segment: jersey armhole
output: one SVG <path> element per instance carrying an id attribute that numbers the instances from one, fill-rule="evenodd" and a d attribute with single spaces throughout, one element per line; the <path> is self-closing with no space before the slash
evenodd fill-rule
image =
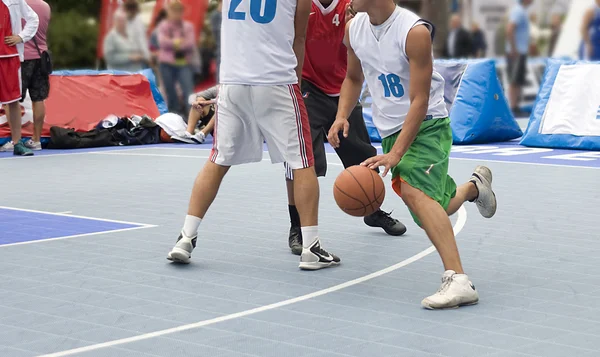
<path id="1" fill-rule="evenodd" d="M 433 42 L 435 37 L 436 29 L 433 23 L 423 19 L 419 19 L 409 28 L 405 37 L 403 48 L 403 52 L 404 56 L 408 59 L 408 56 L 406 52 L 406 42 L 408 39 L 408 33 L 415 27 L 420 25 L 424 25 L 430 31 L 432 44 Z"/>

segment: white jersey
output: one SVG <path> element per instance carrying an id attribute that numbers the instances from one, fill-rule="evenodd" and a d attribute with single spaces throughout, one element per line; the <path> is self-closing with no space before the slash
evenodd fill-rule
<path id="1" fill-rule="evenodd" d="M 296 74 L 297 61 L 293 48 L 295 35 L 294 20 L 298 0 L 223 0 L 221 32 L 221 49 L 220 82 L 224 84 L 259 85 L 285 85 L 299 83 Z"/>
<path id="2" fill-rule="evenodd" d="M 395 11 L 383 24 L 375 26 L 370 23 L 369 16 L 365 13 L 358 13 L 351 22 L 349 32 L 349 39 L 351 47 L 361 62 L 362 68 L 373 102 L 373 122 L 383 138 L 396 133 L 401 130 L 409 110 L 410 104 L 409 90 L 410 76 L 409 62 L 405 50 L 405 46 L 409 31 L 416 25 L 425 24 L 433 31 L 429 23 L 421 19 L 415 14 L 403 8 L 396 7 Z M 444 79 L 439 73 L 433 71 L 428 111 L 426 120 L 436 118 L 447 118 L 448 114 L 444 100 Z"/>

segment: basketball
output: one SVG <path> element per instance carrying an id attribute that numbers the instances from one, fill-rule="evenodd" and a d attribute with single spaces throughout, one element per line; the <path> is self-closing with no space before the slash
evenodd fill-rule
<path id="1" fill-rule="evenodd" d="M 334 197 L 337 204 L 344 212 L 352 216 L 361 217 L 369 216 L 378 210 L 381 206 L 385 197 L 385 189 L 383 181 L 376 171 L 370 169 L 364 166 L 356 165 L 348 168 L 338 175 L 334 184 Z"/>

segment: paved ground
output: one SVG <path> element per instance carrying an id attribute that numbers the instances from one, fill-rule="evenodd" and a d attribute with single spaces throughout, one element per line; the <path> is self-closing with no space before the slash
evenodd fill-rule
<path id="1" fill-rule="evenodd" d="M 341 212 L 333 202 L 331 184 L 342 168 L 334 154 L 330 156 L 329 176 L 321 181 L 321 234 L 325 245 L 344 260 L 340 268 L 314 272 L 299 272 L 296 258 L 287 249 L 288 221 L 282 167 L 264 162 L 232 169 L 212 210 L 204 221 L 193 263 L 184 267 L 171 265 L 165 258 L 183 222 L 193 177 L 206 159 L 208 147 L 165 145 L 131 148 L 44 153 L 33 158 L 14 158 L 2 153 L 0 163 L 4 175 L 0 199 L 0 356 L 191 356 L 372 356 L 495 356 L 569 356 L 588 357 L 600 355 L 600 305 L 595 297 L 600 293 L 598 222 L 595 212 L 600 154 L 590 152 L 538 151 L 507 144 L 455 148 L 450 171 L 457 181 L 467 180 L 477 161 L 483 161 L 494 170 L 494 182 L 500 205 L 496 218 L 483 220 L 471 204 L 453 218 L 465 267 L 481 294 L 480 305 L 448 311 L 424 311 L 419 300 L 438 289 L 442 267 L 423 232 L 414 225 L 401 201 L 389 190 L 383 207 L 405 222 L 410 230 L 404 237 L 390 237 Z"/>

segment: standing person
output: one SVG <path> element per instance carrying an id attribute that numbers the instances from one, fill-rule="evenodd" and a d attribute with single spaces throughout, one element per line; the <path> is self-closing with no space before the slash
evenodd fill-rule
<path id="1" fill-rule="evenodd" d="M 45 116 L 46 110 L 44 101 L 48 98 L 50 89 L 49 78 L 49 74 L 43 71 L 41 54 L 48 51 L 47 38 L 47 33 L 51 17 L 51 8 L 44 0 L 26 0 L 27 3 L 38 16 L 39 20 L 39 24 L 37 32 L 32 41 L 25 42 L 24 51 L 24 61 L 22 64 L 22 100 L 24 100 L 28 91 L 32 104 L 34 127 L 33 137 L 24 143 L 26 147 L 34 151 L 41 150 L 41 137 Z"/>
<path id="2" fill-rule="evenodd" d="M 478 23 L 474 22 L 472 25 L 471 30 L 472 45 L 473 57 L 477 58 L 481 58 L 485 57 L 487 50 L 487 41 L 483 32 L 480 27 Z"/>
<path id="3" fill-rule="evenodd" d="M 142 70 L 145 61 L 144 56 L 133 44 L 133 40 L 127 30 L 127 22 L 126 15 L 121 10 L 117 10 L 114 15 L 113 27 L 106 36 L 103 43 L 103 54 L 108 70 L 116 70 L 132 72 L 136 72 Z"/>
<path id="4" fill-rule="evenodd" d="M 471 37 L 470 33 L 463 26 L 461 17 L 457 14 L 453 14 L 449 21 L 449 25 L 450 31 L 449 31 L 444 52 L 444 56 L 448 58 L 467 58 L 471 56 L 473 51 Z"/>
<path id="5" fill-rule="evenodd" d="M 316 172 L 319 177 L 326 176 L 327 162 L 324 142 L 328 131 L 335 120 L 339 101 L 339 93 L 346 74 L 347 60 L 347 52 L 343 42 L 346 23 L 352 16 L 349 10 L 349 0 L 312 0 L 312 7 L 307 32 L 306 50 L 302 75 L 302 90 L 310 125 Z M 362 107 L 357 103 L 350 116 L 351 129 L 347 138 L 343 138 L 343 145 L 335 151 L 345 167 L 356 165 L 377 153 L 376 149 L 371 144 L 362 114 Z M 286 180 L 288 196 L 288 204 L 291 226 L 288 238 L 289 246 L 293 254 L 300 255 L 302 251 L 302 235 L 299 216 L 295 204 L 293 176 L 290 170 L 286 170 Z M 388 235 L 398 236 L 406 233 L 406 227 L 388 213 L 379 210 L 363 219 L 368 226 L 383 228 Z"/>
<path id="6" fill-rule="evenodd" d="M 264 8 L 251 5 L 249 1 L 224 3 L 223 13 L 228 15 L 222 21 L 222 57 L 214 141 L 210 158 L 196 178 L 183 228 L 175 246 L 167 257 L 174 262 L 188 263 L 196 243 L 199 225 L 216 196 L 221 182 L 231 166 L 263 161 L 263 142 L 266 141 L 272 163 L 288 163 L 294 174 L 294 193 L 302 227 L 303 245 L 299 269 L 316 270 L 338 265 L 341 259 L 321 248 L 318 229 L 319 184 L 315 171 L 308 118 L 300 90 L 301 75 L 303 66 L 308 18 L 311 10 L 311 0 L 279 0 L 265 2 Z"/>
<path id="7" fill-rule="evenodd" d="M 163 83 L 167 96 L 168 107 L 169 111 L 177 113 L 188 113 L 190 108 L 188 104 L 183 111 L 177 89 L 177 85 L 179 85 L 184 100 L 187 104 L 189 96 L 193 93 L 193 89 L 194 84 L 193 80 L 194 76 L 191 65 L 193 61 L 194 52 L 196 48 L 195 32 L 193 24 L 183 19 L 184 6 L 179 0 L 174 0 L 169 3 L 167 10 L 167 19 L 161 22 L 158 29 L 159 55 L 158 54 L 159 69 Z"/>
<path id="8" fill-rule="evenodd" d="M 33 151 L 25 146 L 21 141 L 21 112 L 20 101 L 22 96 L 21 63 L 24 59 L 24 43 L 32 39 L 36 34 L 39 22 L 38 16 L 24 0 L 1 0 L 0 5 L 0 105 L 4 106 L 11 132 L 11 141 L 0 147 L 0 151 L 4 152 L 12 150 L 14 155 L 25 156 L 33 156 Z M 25 19 L 25 26 L 21 23 Z"/>
<path id="9" fill-rule="evenodd" d="M 526 84 L 527 64 L 527 56 L 529 52 L 530 32 L 530 21 L 527 9 L 534 0 L 519 0 L 510 11 L 507 27 L 507 41 L 506 45 L 507 61 L 507 67 L 510 86 L 509 89 L 509 99 L 512 111 L 516 116 L 520 114 L 519 104 L 521 99 L 522 87 Z"/>
<path id="10" fill-rule="evenodd" d="M 421 301 L 424 307 L 430 309 L 448 308 L 478 303 L 479 296 L 463 269 L 449 216 L 453 214 L 467 201 L 475 202 L 481 214 L 488 218 L 494 216 L 496 209 L 496 199 L 491 187 L 492 177 L 491 171 L 486 167 L 478 166 L 468 182 L 458 187 L 448 173 L 449 157 L 452 144 L 452 133 L 444 98 L 444 78 L 433 70 L 433 25 L 408 10 L 396 6 L 392 0 L 353 0 L 353 8 L 360 13 L 347 26 L 345 42 L 348 48 L 348 68 L 346 78 L 342 86 L 337 118 L 329 133 L 328 139 L 336 147 L 343 145 L 337 136 L 340 131 L 347 133 L 349 129 L 348 118 L 359 96 L 365 78 L 373 98 L 374 114 L 373 120 L 383 139 L 382 146 L 384 153 L 367 160 L 362 164 L 372 169 L 384 166 L 383 177 L 391 170 L 393 190 L 403 199 L 417 224 L 423 228 L 440 255 L 445 269 L 440 290 Z"/>
<path id="11" fill-rule="evenodd" d="M 600 0 L 596 0 L 596 4 L 585 12 L 581 29 L 584 46 L 585 54 L 584 58 L 593 61 L 600 61 Z"/>
<path id="12" fill-rule="evenodd" d="M 151 55 L 150 51 L 146 25 L 144 23 L 139 14 L 140 12 L 139 4 L 138 0 L 124 0 L 123 9 L 127 16 L 127 32 L 131 40 L 133 51 L 141 53 L 144 66 L 149 66 L 151 59 Z"/>
<path id="13" fill-rule="evenodd" d="M 211 28 L 215 43 L 215 48 L 216 70 L 216 76 L 217 84 L 219 81 L 219 72 L 221 60 L 220 61 L 221 53 L 221 34 L 222 12 L 222 0 L 217 0 L 217 7 L 211 15 L 210 20 Z"/>

